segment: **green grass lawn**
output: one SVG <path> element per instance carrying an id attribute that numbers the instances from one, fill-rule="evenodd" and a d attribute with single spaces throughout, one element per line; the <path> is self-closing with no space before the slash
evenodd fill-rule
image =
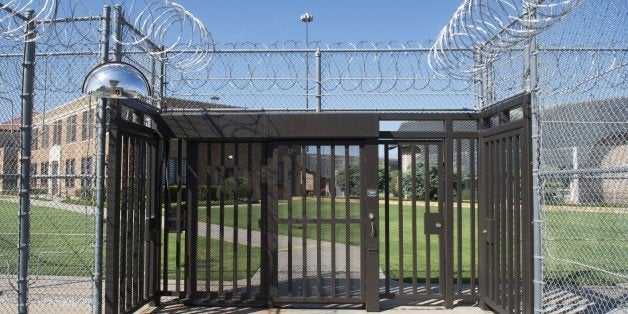
<path id="1" fill-rule="evenodd" d="M 626 224 L 625 214 L 594 212 L 580 212 L 556 210 L 544 212 L 543 217 L 544 276 L 546 281 L 555 281 L 585 285 L 602 285 L 612 283 L 625 283 L 628 276 L 628 224 Z M 623 278 L 612 274 L 620 274 Z M 606 273 L 595 269 L 603 270 L 609 273 Z M 578 264 L 584 264 L 590 267 L 587 267 Z"/>
<path id="2" fill-rule="evenodd" d="M 31 213 L 30 222 L 31 226 L 30 259 L 29 272 L 34 275 L 81 276 L 91 276 L 92 270 L 94 221 L 92 216 L 84 214 L 38 206 L 31 206 Z M 18 241 L 18 204 L 6 201 L 0 201 L 0 273 L 17 273 L 18 258 L 16 249 Z"/>
<path id="3" fill-rule="evenodd" d="M 597 284 L 620 283 L 620 277 L 612 274 L 628 275 L 628 228 L 622 215 L 618 213 L 557 211 L 544 211 L 544 273 L 547 281 L 565 281 L 580 284 Z M 92 271 L 93 216 L 40 206 L 31 206 L 31 256 L 30 273 L 35 275 L 90 276 Z M 398 278 L 400 271 L 399 254 L 402 249 L 403 278 L 406 282 L 411 280 L 415 248 L 412 243 L 412 217 L 411 206 L 404 205 L 401 219 L 403 231 L 401 242 L 399 235 L 399 212 L 396 206 L 391 206 L 389 221 L 391 278 Z M 0 200 L 0 273 L 17 273 L 17 257 L 18 203 Z M 417 232 L 416 260 L 418 280 L 426 277 L 426 238 L 423 232 L 423 207 L 417 206 L 416 222 Z M 462 276 L 467 279 L 470 275 L 470 247 L 470 212 L 464 207 L 462 213 L 463 230 L 462 243 Z M 236 221 L 233 206 L 225 208 L 224 217 L 225 224 L 245 228 L 247 224 L 247 205 L 240 205 Z M 218 241 L 211 239 L 210 244 L 210 280 L 217 280 L 219 266 Z M 224 245 L 224 280 L 233 280 L 233 245 Z M 246 246 L 237 245 L 236 279 L 246 278 Z M 385 238 L 384 210 L 380 207 L 380 268 L 385 269 Z M 438 277 L 438 242 L 436 236 L 431 236 L 431 278 Z M 199 236 L 199 278 L 204 278 L 206 239 Z M 170 234 L 169 278 L 174 278 L 174 236 Z M 357 244 L 360 237 L 359 225 L 353 223 L 349 230 L 349 244 Z M 252 204 L 252 229 L 259 230 L 260 204 Z M 260 262 L 260 249 L 253 249 L 251 256 L 251 273 L 255 274 Z M 316 218 L 315 198 L 307 199 L 305 218 Z M 346 243 L 346 231 L 343 225 L 336 225 L 336 242 Z M 331 218 L 331 203 L 327 200 L 321 204 L 321 213 L 324 218 Z M 328 242 L 331 238 L 331 227 L 328 223 L 321 228 L 321 239 Z M 294 201 L 292 211 L 294 218 L 303 217 L 301 203 Z M 350 204 L 350 217 L 358 218 L 359 204 L 353 200 Z M 308 224 L 307 237 L 314 240 L 317 236 L 316 224 Z M 285 201 L 279 204 L 280 218 L 288 218 L 288 207 Z M 344 202 L 340 201 L 335 204 L 337 216 L 344 217 Z M 211 215 L 213 224 L 219 222 L 219 210 L 214 206 Z M 300 236 L 303 231 L 301 225 L 293 225 L 293 236 Z M 288 226 L 282 223 L 279 227 L 279 234 L 288 234 Z M 456 271 L 458 256 L 454 255 L 454 271 Z M 611 274 L 594 270 L 595 268 L 605 270 Z M 568 261 L 589 265 L 585 267 Z M 204 220 L 204 209 L 199 217 Z M 457 234 L 454 234 L 454 243 L 457 243 Z"/>
<path id="4" fill-rule="evenodd" d="M 220 275 L 220 262 L 219 247 L 220 241 L 215 239 L 210 239 L 210 252 L 209 261 L 210 273 L 209 280 L 218 280 Z M 232 243 L 228 242 L 223 246 L 223 280 L 230 281 L 234 279 L 234 269 L 233 265 L 234 251 Z M 206 266 L 207 238 L 199 236 L 197 241 L 197 270 L 199 280 L 207 279 L 206 274 Z M 238 244 L 236 247 L 237 256 L 235 271 L 235 279 L 246 279 L 248 274 L 247 269 L 247 246 Z M 168 276 L 171 280 L 176 278 L 176 234 L 170 233 L 168 239 Z M 260 265 L 260 251 L 258 247 L 251 248 L 250 276 L 255 275 Z M 181 278 L 184 278 L 184 257 L 185 235 L 181 235 L 181 256 L 180 263 Z"/>

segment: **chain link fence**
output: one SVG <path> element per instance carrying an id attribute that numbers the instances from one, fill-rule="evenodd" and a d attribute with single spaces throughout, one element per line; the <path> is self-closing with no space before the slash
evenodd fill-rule
<path id="1" fill-rule="evenodd" d="M 552 27 L 538 35 L 538 51 L 534 52 L 538 60 L 538 103 L 540 143 L 539 160 L 542 260 L 543 269 L 542 284 L 542 308 L 536 310 L 548 312 L 580 312 L 595 313 L 622 312 L 628 310 L 628 176 L 628 90 L 626 83 L 628 60 L 627 2 L 619 0 L 582 1 L 580 6 Z M 485 96 L 485 105 L 526 90 L 526 42 L 502 54 L 499 59 L 489 65 L 485 80 L 488 84 L 481 95 Z"/>

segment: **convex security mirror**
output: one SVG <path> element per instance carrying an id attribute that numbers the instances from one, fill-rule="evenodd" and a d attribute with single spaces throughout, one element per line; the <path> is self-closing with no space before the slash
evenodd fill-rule
<path id="1" fill-rule="evenodd" d="M 102 98 L 133 99 L 145 99 L 151 96 L 151 88 L 145 76 L 135 67 L 129 64 L 121 62 L 108 62 L 100 65 L 90 71 L 83 84 L 83 93 Z"/>

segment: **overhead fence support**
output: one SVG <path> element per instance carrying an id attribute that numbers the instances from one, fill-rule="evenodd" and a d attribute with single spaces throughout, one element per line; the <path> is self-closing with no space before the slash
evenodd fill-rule
<path id="1" fill-rule="evenodd" d="M 32 118 L 34 95 L 35 57 L 35 28 L 34 11 L 31 10 L 26 13 L 26 19 L 24 53 L 22 88 L 21 129 L 21 152 L 20 161 L 21 171 L 20 175 L 19 212 L 19 236 L 18 253 L 19 257 L 18 284 L 18 313 L 28 313 L 28 276 L 30 245 L 30 202 L 31 160 Z"/>

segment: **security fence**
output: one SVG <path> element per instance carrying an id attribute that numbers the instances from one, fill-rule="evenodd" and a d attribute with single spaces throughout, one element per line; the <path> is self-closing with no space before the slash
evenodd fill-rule
<path id="1" fill-rule="evenodd" d="M 159 42 L 169 36 L 141 35 L 150 30 L 141 27 L 147 13 L 132 1 L 124 7 L 101 10 L 88 1 L 61 1 L 57 10 L 51 10 L 52 1 L 39 1 L 35 33 L 28 31 L 23 0 L 0 4 L 0 199 L 0 312 L 17 312 L 22 288 L 28 287 L 28 307 L 31 312 L 91 311 L 99 308 L 102 233 L 99 236 L 98 187 L 98 99 L 82 95 L 81 86 L 88 71 L 106 59 L 132 63 L 146 75 L 153 89 L 153 103 L 165 110 L 379 111 L 442 111 L 479 109 L 525 91 L 533 91 L 533 113 L 536 117 L 535 181 L 537 242 L 536 266 L 537 310 L 551 312 L 565 309 L 601 313 L 628 308 L 628 238 L 628 114 L 626 76 L 628 36 L 625 20 L 628 8 L 624 0 L 572 1 L 554 13 L 553 22 L 534 27 L 518 21 L 534 31 L 516 33 L 507 46 L 494 43 L 486 54 L 476 46 L 447 43 L 377 43 L 335 44 L 286 42 L 264 45 L 251 43 L 215 44 L 209 33 L 191 20 L 189 41 L 180 43 Z M 23 102 L 29 100 L 27 73 L 33 65 L 32 140 L 24 145 L 22 124 Z M 164 6 L 176 14 L 190 14 L 168 2 L 154 1 L 147 9 Z M 20 149 L 30 147 L 30 172 L 26 173 Z M 35 47 L 35 65 L 25 62 L 24 47 Z M 28 268 L 20 270 L 20 252 L 28 252 Z M 473 9 L 473 5 L 461 6 L 454 19 Z M 490 7 L 492 1 L 462 1 Z M 526 1 L 514 1 L 516 10 L 524 10 Z M 28 178 L 26 193 L 19 178 Z M 537 14 L 551 16 L 541 6 Z M 26 213 L 20 201 L 29 200 Z"/>

